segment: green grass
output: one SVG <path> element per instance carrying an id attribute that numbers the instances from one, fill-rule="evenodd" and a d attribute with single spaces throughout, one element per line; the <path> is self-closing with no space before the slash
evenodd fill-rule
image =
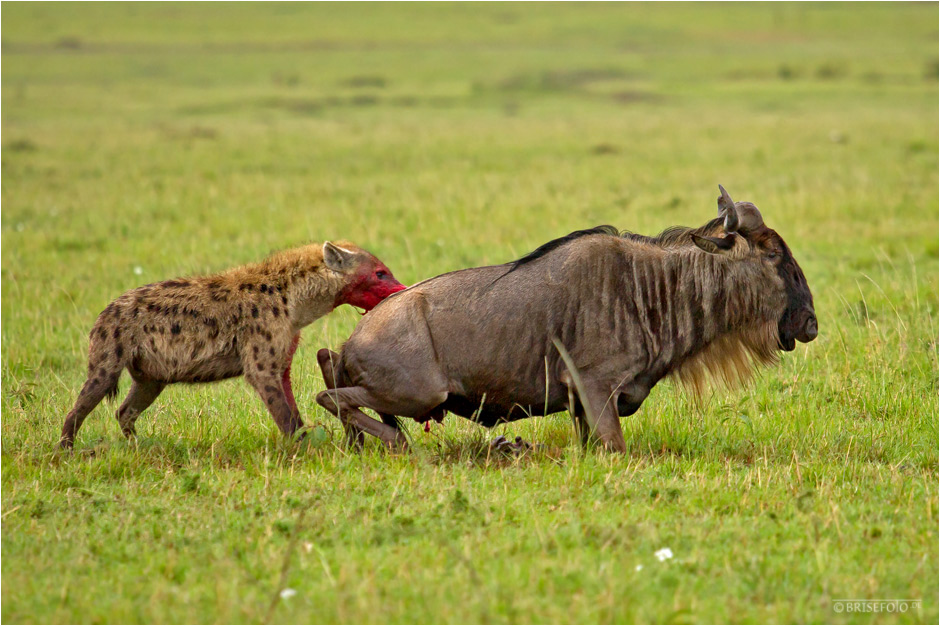
<path id="1" fill-rule="evenodd" d="M 761 622 L 936 623 L 938 615 L 938 165 L 937 4 L 519 4 L 5 4 L 2 30 L 2 618 L 4 622 Z M 73 456 L 54 451 L 61 424 L 83 381 L 88 331 L 99 311 L 121 292 L 147 282 L 230 267 L 308 240 L 350 238 L 378 254 L 406 284 L 456 268 L 508 261 L 561 234 L 602 223 L 651 234 L 673 224 L 698 225 L 713 215 L 719 182 L 738 200 L 752 200 L 789 243 L 813 288 L 821 335 L 742 390 L 717 390 L 697 405 L 668 382 L 658 386 L 638 413 L 623 420 L 630 453 L 621 457 L 577 448 L 564 413 L 486 431 L 452 415 L 428 434 L 409 423 L 413 454 L 388 457 L 371 441 L 361 456 L 343 451 L 339 426 L 312 400 L 322 387 L 313 352 L 342 345 L 359 316 L 342 309 L 307 328 L 294 368 L 300 406 L 315 434 L 299 447 L 282 441 L 264 407 L 242 381 L 169 389 L 139 421 L 137 443 L 124 442 L 108 404 L 86 420 Z M 906 613 L 836 613 L 833 599 L 922 599 Z M 486 455 L 486 441 L 500 434 L 543 442 L 547 448 L 516 461 Z M 666 546 L 675 557 L 660 563 L 653 554 Z"/>

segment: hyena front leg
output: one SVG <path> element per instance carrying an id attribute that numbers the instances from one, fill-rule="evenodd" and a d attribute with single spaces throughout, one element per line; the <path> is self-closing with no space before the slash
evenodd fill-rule
<path id="1" fill-rule="evenodd" d="M 293 339 L 287 355 L 286 366 L 283 373 L 281 384 L 288 402 L 294 414 L 299 418 L 299 412 L 292 389 L 291 376 L 291 370 L 292 360 L 298 346 L 300 338 L 300 334 L 296 334 Z"/>
<path id="2" fill-rule="evenodd" d="M 279 428 L 286 436 L 290 437 L 303 427 L 303 423 L 288 401 L 279 377 L 276 373 L 262 373 L 254 372 L 245 374 L 246 380 L 254 387 L 264 402 Z"/>
<path id="3" fill-rule="evenodd" d="M 245 379 L 252 385 L 264 402 L 280 430 L 289 437 L 295 434 L 303 425 L 295 405 L 289 399 L 284 383 L 284 377 L 290 344 L 286 341 L 281 345 L 276 345 L 269 334 L 264 338 L 260 335 L 255 335 L 254 340 L 247 342 L 243 349 L 242 362 Z"/>
<path id="4" fill-rule="evenodd" d="M 135 423 L 139 415 L 152 404 L 165 387 L 165 383 L 149 380 L 139 380 L 135 379 L 126 398 L 116 413 L 116 417 L 121 427 L 123 434 L 128 438 L 135 436 Z"/>

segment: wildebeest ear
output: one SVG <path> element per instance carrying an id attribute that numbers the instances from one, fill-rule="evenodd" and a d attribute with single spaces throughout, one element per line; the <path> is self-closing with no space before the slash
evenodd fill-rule
<path id="1" fill-rule="evenodd" d="M 695 245 L 704 251 L 713 254 L 725 254 L 733 248 L 736 235 L 730 234 L 724 237 L 711 237 L 692 234 L 692 239 Z"/>
<path id="2" fill-rule="evenodd" d="M 327 268 L 339 272 L 345 272 L 352 268 L 355 264 L 355 253 L 337 246 L 328 241 L 323 244 L 323 252 L 324 262 Z"/>

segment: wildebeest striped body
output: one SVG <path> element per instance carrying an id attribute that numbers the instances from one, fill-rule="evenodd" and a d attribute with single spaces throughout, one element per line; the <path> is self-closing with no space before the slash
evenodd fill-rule
<path id="1" fill-rule="evenodd" d="M 748 237 L 729 234 L 731 242 L 714 237 L 725 225 L 718 219 L 697 230 L 672 231 L 659 238 L 617 234 L 610 226 L 579 232 L 551 243 L 513 264 L 464 270 L 436 277 L 393 296 L 364 318 L 338 356 L 323 350 L 318 356 L 329 389 L 317 397 L 322 406 L 342 416 L 364 406 L 386 415 L 439 420 L 447 410 L 486 425 L 570 409 L 583 438 L 592 431 L 606 446 L 623 451 L 625 444 L 617 417 L 634 413 L 657 382 L 671 373 L 697 385 L 704 369 L 730 381 L 746 374 L 754 363 L 771 363 L 786 338 L 780 323 L 792 305 L 814 320 L 811 302 L 792 302 L 775 263 L 756 254 L 756 250 L 781 252 L 785 245 L 775 233 L 768 244 L 755 225 Z M 391 445 L 404 444 L 391 418 L 370 430 Z M 703 251 L 713 244 L 724 249 Z"/>

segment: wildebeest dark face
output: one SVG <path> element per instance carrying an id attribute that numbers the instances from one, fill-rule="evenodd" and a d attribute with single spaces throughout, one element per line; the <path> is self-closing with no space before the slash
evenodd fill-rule
<path id="1" fill-rule="evenodd" d="M 786 292 L 786 306 L 778 324 L 779 344 L 784 351 L 792 351 L 795 347 L 795 340 L 806 343 L 814 340 L 818 334 L 818 324 L 815 314 L 812 295 L 803 272 L 783 239 L 773 230 L 765 227 L 765 232 L 760 235 L 758 249 L 764 261 L 775 267 Z"/>
<path id="2" fill-rule="evenodd" d="M 721 237 L 693 236 L 694 243 L 700 248 L 711 253 L 733 254 L 737 237 L 744 237 L 749 245 L 746 255 L 751 262 L 758 261 L 779 278 L 785 293 L 785 304 L 778 322 L 778 341 L 780 348 L 786 351 L 793 351 L 797 340 L 806 344 L 818 336 L 818 325 L 813 304 L 813 298 L 804 275 L 789 248 L 777 232 L 767 227 L 757 207 L 747 202 L 734 203 L 721 185 L 721 194 L 718 201 L 719 217 L 724 218 L 723 226 L 727 236 Z"/>

